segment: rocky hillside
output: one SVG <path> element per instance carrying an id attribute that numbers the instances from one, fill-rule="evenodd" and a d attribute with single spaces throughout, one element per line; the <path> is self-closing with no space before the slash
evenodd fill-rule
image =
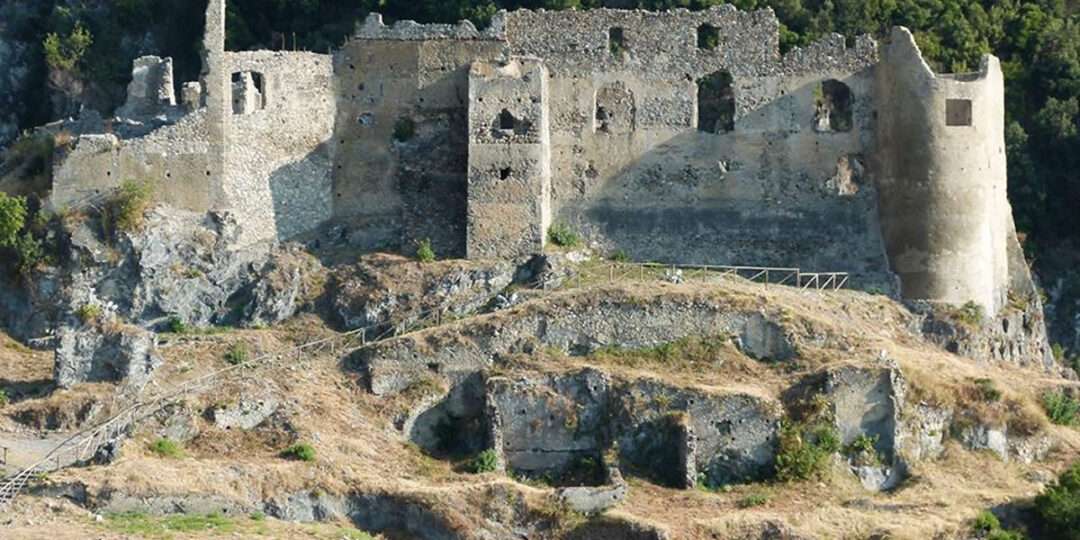
<path id="1" fill-rule="evenodd" d="M 1000 319 L 899 304 L 884 296 L 843 290 L 805 290 L 707 273 L 693 275 L 596 261 L 585 252 L 551 253 L 526 262 L 414 261 L 391 255 L 355 256 L 299 246 L 237 248 L 231 241 L 236 227 L 226 216 L 192 216 L 158 208 L 140 230 L 104 235 L 93 216 L 66 221 L 60 234 L 64 256 L 5 294 L 13 312 L 36 314 L 9 319 L 12 335 L 24 341 L 59 328 L 34 351 L 9 338 L 0 352 L 6 403 L 0 410 L 0 446 L 8 447 L 8 472 L 33 464 L 64 439 L 115 419 L 105 434 L 50 457 L 4 517 L 5 538 L 249 537 L 384 538 L 972 538 L 975 516 L 990 509 L 1004 527 L 1051 539 L 1031 500 L 1080 456 L 1080 432 L 1063 424 L 1080 393 L 1068 370 L 1044 360 L 1038 311 L 1018 300 Z"/>

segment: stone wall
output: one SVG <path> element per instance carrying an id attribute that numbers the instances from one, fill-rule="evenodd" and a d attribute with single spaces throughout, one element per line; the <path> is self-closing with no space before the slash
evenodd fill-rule
<path id="1" fill-rule="evenodd" d="M 333 133 L 336 102 L 333 93 L 333 63 L 330 55 L 303 52 L 227 52 L 224 66 L 231 80 L 249 81 L 256 86 L 246 90 L 245 105 L 237 115 L 230 98 L 228 125 L 228 148 L 224 184 L 224 207 L 243 217 L 247 240 L 287 239 L 316 227 L 331 216 L 331 165 L 334 146 Z"/>
<path id="2" fill-rule="evenodd" d="M 550 219 L 550 156 L 547 71 L 538 59 L 515 58 L 504 65 L 477 62 L 471 67 L 469 87 L 468 206 L 466 255 L 470 258 L 482 258 L 524 256 L 542 252 Z"/>
<path id="3" fill-rule="evenodd" d="M 623 251 L 636 259 L 693 263 L 760 264 L 854 271 L 862 282 L 888 288 L 889 280 L 878 230 L 873 184 L 864 165 L 874 143 L 874 67 L 877 61 L 876 43 L 862 37 L 850 49 L 838 35 L 782 57 L 778 50 L 778 22 L 770 11 L 742 12 L 727 5 L 699 12 L 658 12 L 607 10 L 552 12 L 516 11 L 505 15 L 505 32 L 511 53 L 541 57 L 551 73 L 549 82 L 552 152 L 552 203 L 555 220 L 569 223 L 608 252 Z M 816 129 L 823 81 L 838 81 L 849 91 L 850 121 L 839 130 Z M 713 116 L 699 126 L 699 106 L 711 102 L 709 81 L 730 75 L 730 130 L 718 129 Z M 716 43 L 698 43 L 713 29 Z"/>

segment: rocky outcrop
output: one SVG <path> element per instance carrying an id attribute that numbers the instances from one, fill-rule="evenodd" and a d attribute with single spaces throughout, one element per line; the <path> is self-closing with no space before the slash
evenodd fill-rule
<path id="1" fill-rule="evenodd" d="M 372 391 L 378 395 L 397 392 L 433 374 L 455 380 L 484 369 L 516 352 L 528 352 L 551 348 L 581 356 L 609 345 L 632 350 L 676 341 L 687 336 L 741 336 L 768 318 L 775 327 L 784 326 L 769 314 L 757 310 L 733 308 L 707 298 L 681 295 L 646 298 L 636 298 L 622 291 L 614 290 L 579 296 L 565 296 L 553 301 L 531 301 L 494 314 L 475 318 L 467 324 L 453 325 L 383 342 L 360 353 L 350 363 L 366 371 Z M 795 351 L 795 338 L 783 331 L 768 331 L 768 339 L 748 339 L 753 350 L 770 357 L 774 351 Z"/>
<path id="2" fill-rule="evenodd" d="M 1063 368 L 1055 362 L 1050 350 L 1041 300 L 1035 295 L 1021 297 L 1014 294 L 1011 302 L 994 317 L 986 317 L 972 305 L 957 308 L 916 302 L 910 304 L 913 311 L 923 316 L 922 331 L 927 339 L 943 347 L 950 352 L 973 359 L 990 362 L 1002 362 L 1020 366 L 1032 366 L 1055 374 Z"/>
<path id="3" fill-rule="evenodd" d="M 59 387 L 68 388 L 80 382 L 119 381 L 139 389 L 148 382 L 153 372 L 162 362 L 157 353 L 155 337 L 153 333 L 134 327 L 125 326 L 101 330 L 93 325 L 79 328 L 64 327 L 60 330 L 55 355 L 54 379 Z"/>
<path id="4" fill-rule="evenodd" d="M 289 318 L 321 294 L 323 269 L 318 261 L 295 246 L 243 245 L 239 243 L 240 227 L 231 215 L 193 213 L 160 206 L 148 213 L 145 226 L 139 232 L 121 233 L 111 242 L 102 238 L 95 218 L 88 218 L 73 227 L 64 262 L 51 279 L 38 281 L 38 288 L 52 284 L 47 294 L 32 295 L 32 306 L 63 322 L 78 305 L 100 305 L 130 323 L 146 328 L 162 327 L 167 320 L 174 318 L 189 326 L 273 324 Z"/>
<path id="5" fill-rule="evenodd" d="M 330 285 L 332 309 L 339 323 L 346 329 L 365 327 L 387 327 L 415 322 L 422 312 L 442 311 L 447 318 L 471 313 L 488 304 L 514 280 L 516 268 L 511 261 L 445 261 L 424 263 L 394 255 L 377 254 L 365 256 L 357 264 L 340 266 L 331 274 Z"/>
<path id="6" fill-rule="evenodd" d="M 560 375 L 493 377 L 487 379 L 483 410 L 476 405 L 482 399 L 472 398 L 473 407 L 464 408 L 465 396 L 473 394 L 478 383 L 471 378 L 449 391 L 448 395 L 418 416 L 439 419 L 439 428 L 417 429 L 434 424 L 430 419 L 405 427 L 412 440 L 430 452 L 451 446 L 476 450 L 480 444 L 490 444 L 501 467 L 520 475 L 547 479 L 558 484 L 617 486 L 611 474 L 602 474 L 610 456 L 618 459 L 618 466 L 666 485 L 690 488 L 700 481 L 714 486 L 768 478 L 772 471 L 781 408 L 775 401 L 739 392 L 676 386 L 656 380 L 616 378 L 601 370 L 588 368 Z M 613 488 L 579 493 L 583 505 L 597 498 L 606 499 L 623 491 Z M 473 432 L 473 444 L 467 445 L 457 439 Z M 487 434 L 477 434 L 477 425 L 487 426 Z"/>

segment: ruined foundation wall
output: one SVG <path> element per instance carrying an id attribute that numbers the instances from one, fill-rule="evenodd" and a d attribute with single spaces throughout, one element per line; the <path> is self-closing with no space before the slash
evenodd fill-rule
<path id="1" fill-rule="evenodd" d="M 287 239 L 316 227 L 331 216 L 331 169 L 332 141 L 335 107 L 332 59 L 330 55 L 302 52 L 227 52 L 224 68 L 230 81 L 241 80 L 231 88 L 228 124 L 228 149 L 224 184 L 224 207 L 242 217 L 245 240 Z M 246 95 L 244 106 L 234 110 L 233 97 L 238 92 Z M 243 83 L 253 83 L 262 87 L 242 90 Z"/>
<path id="2" fill-rule="evenodd" d="M 877 87 L 883 102 L 891 105 L 882 108 L 879 135 L 880 161 L 878 178 L 881 201 L 883 230 L 892 267 L 902 280 L 902 294 L 906 299 L 931 300 L 958 305 L 974 300 L 992 315 L 1004 305 L 1009 283 L 1008 244 L 1015 235 L 1006 194 L 1006 169 L 1003 128 L 1003 79 L 998 59 L 985 55 L 978 73 L 959 75 L 935 75 L 924 61 L 912 35 L 905 29 L 895 29 L 886 48 Z"/>
<path id="3" fill-rule="evenodd" d="M 512 54 L 540 57 L 549 71 L 553 219 L 570 223 L 607 252 L 623 251 L 635 259 L 689 263 L 756 264 L 854 272 L 864 283 L 888 287 L 887 267 L 878 229 L 875 194 L 863 164 L 874 145 L 874 67 L 877 61 L 876 43 L 862 37 L 849 49 L 839 35 L 781 57 L 778 51 L 778 21 L 771 11 L 741 12 L 726 5 L 700 12 L 680 10 L 661 12 L 606 10 L 551 12 L 522 10 L 505 14 L 505 34 Z M 733 96 L 733 131 L 707 132 L 698 129 L 699 81 L 720 71 L 730 73 Z M 848 88 L 851 119 L 845 130 L 815 130 L 823 82 L 834 78 Z M 715 47 L 699 47 L 699 34 L 709 26 L 715 30 Z"/>

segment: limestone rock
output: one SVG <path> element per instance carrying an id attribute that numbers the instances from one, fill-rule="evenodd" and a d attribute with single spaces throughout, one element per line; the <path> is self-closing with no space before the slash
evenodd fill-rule
<path id="1" fill-rule="evenodd" d="M 66 389 L 80 382 L 121 381 L 139 388 L 148 382 L 153 372 L 163 362 L 156 352 L 156 341 L 153 333 L 133 327 L 125 327 L 104 332 L 95 327 L 84 326 L 80 328 L 62 327 L 58 334 L 58 344 L 55 354 L 54 378 L 58 386 Z"/>
<path id="2" fill-rule="evenodd" d="M 270 395 L 259 397 L 241 398 L 238 402 L 212 409 L 211 414 L 215 425 L 221 429 L 234 429 L 249 430 L 256 427 L 276 412 L 280 404 L 278 400 Z"/>
<path id="3" fill-rule="evenodd" d="M 421 312 L 443 311 L 447 315 L 464 315 L 485 306 L 513 281 L 515 268 L 511 261 L 443 261 L 423 264 L 400 257 L 376 254 L 363 257 L 359 264 L 338 268 L 330 278 L 331 303 L 340 323 L 347 329 L 412 323 L 419 318 Z"/>

